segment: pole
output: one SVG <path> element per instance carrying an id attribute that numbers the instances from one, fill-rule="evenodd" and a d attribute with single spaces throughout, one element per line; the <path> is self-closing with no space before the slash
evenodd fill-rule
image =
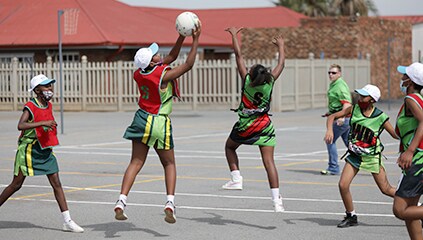
<path id="1" fill-rule="evenodd" d="M 59 75 L 60 91 L 60 106 L 61 130 L 61 134 L 64 134 L 64 124 L 63 107 L 64 95 L 63 76 L 63 71 L 62 67 L 63 61 L 62 50 L 62 46 L 61 27 L 61 15 L 65 14 L 63 10 L 58 10 L 58 29 L 59 57 L 59 71 L 60 77 Z"/>

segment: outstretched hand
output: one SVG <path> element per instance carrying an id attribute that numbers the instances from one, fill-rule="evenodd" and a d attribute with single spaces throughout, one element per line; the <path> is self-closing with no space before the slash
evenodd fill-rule
<path id="1" fill-rule="evenodd" d="M 278 35 L 274 37 L 272 41 L 272 43 L 276 45 L 277 46 L 283 46 L 284 42 L 284 37 L 283 39 L 282 35 Z"/>
<path id="2" fill-rule="evenodd" d="M 238 33 L 244 29 L 243 27 L 238 28 L 234 27 L 228 27 L 230 28 L 226 28 L 225 31 L 229 32 L 230 34 L 234 36 L 238 34 Z"/>
<path id="3" fill-rule="evenodd" d="M 201 22 L 199 19 L 198 23 L 198 27 L 197 25 L 196 28 L 192 30 L 192 35 L 193 39 L 195 39 L 199 38 L 199 37 L 201 33 Z"/>

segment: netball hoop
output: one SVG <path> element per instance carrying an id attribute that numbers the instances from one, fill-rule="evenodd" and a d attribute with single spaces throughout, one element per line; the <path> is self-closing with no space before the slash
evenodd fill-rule
<path id="1" fill-rule="evenodd" d="M 64 35 L 73 35 L 77 33 L 78 25 L 79 9 L 77 8 L 70 8 L 68 9 L 64 9 L 64 14 L 63 12 L 64 18 Z"/>

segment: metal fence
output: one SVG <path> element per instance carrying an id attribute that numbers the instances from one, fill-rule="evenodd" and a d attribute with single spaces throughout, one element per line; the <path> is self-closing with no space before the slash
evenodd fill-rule
<path id="1" fill-rule="evenodd" d="M 79 63 L 63 63 L 63 105 L 65 111 L 131 111 L 136 109 L 139 95 L 136 83 L 132 79 L 134 69 L 133 62 L 120 61 L 114 62 L 88 62 L 84 55 Z M 272 99 L 272 111 L 283 111 L 325 107 L 327 103 L 326 93 L 329 83 L 327 72 L 331 64 L 335 63 L 341 65 L 344 78 L 352 90 L 370 83 L 370 59 L 322 59 L 315 59 L 311 55 L 309 59 L 286 59 L 285 68 L 274 87 Z M 185 74 L 179 79 L 182 101 L 174 102 L 174 109 L 199 110 L 214 110 L 234 108 L 238 105 L 240 98 L 241 80 L 237 71 L 234 55 L 228 60 L 198 60 L 191 71 Z M 60 75 L 58 63 L 53 63 L 50 56 L 45 63 L 19 63 L 16 58 L 9 64 L 4 63 L 0 64 L 0 110 L 20 110 L 34 93 L 28 92 L 31 77 L 41 73 L 58 80 Z M 269 67 L 275 67 L 277 59 L 265 60 L 253 59 L 255 60 L 247 60 L 247 66 L 251 66 L 256 63 Z M 55 85 L 55 97 L 53 102 L 58 103 L 61 95 L 59 80 Z M 56 110 L 60 108 L 59 104 L 54 104 Z M 174 64 L 185 61 L 183 58 Z"/>

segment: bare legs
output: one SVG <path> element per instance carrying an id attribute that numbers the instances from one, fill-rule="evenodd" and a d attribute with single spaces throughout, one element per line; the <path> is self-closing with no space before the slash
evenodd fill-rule
<path id="1" fill-rule="evenodd" d="M 132 187 L 136 177 L 144 165 L 145 163 L 149 148 L 148 146 L 139 141 L 132 140 L 132 155 L 130 163 L 127 168 L 123 180 L 121 190 L 121 194 L 128 195 L 130 190 Z M 173 149 L 169 150 L 156 150 L 164 169 L 167 195 L 174 195 L 175 191 L 176 183 L 176 168 L 175 163 L 174 150 Z"/>
<path id="2" fill-rule="evenodd" d="M 146 158 L 148 153 L 149 147 L 141 142 L 142 141 L 137 141 L 133 140 L 132 143 L 132 153 L 131 160 L 125 172 L 121 188 L 121 194 L 128 195 L 130 190 L 132 187 L 136 177 L 139 172 L 145 163 Z"/>
<path id="3" fill-rule="evenodd" d="M 237 149 L 241 144 L 235 142 L 229 138 L 228 138 L 225 145 L 225 153 L 226 157 L 229 167 L 230 171 L 240 170 L 239 169 L 239 162 L 238 157 L 236 151 Z"/>
<path id="4" fill-rule="evenodd" d="M 23 183 L 25 179 L 25 177 L 22 173 L 20 170 L 18 176 L 14 176 L 12 181 L 3 191 L 0 196 L 0 206 L 3 205 L 4 201 L 5 203 L 9 197 L 10 197 L 21 188 Z"/>
<path id="5" fill-rule="evenodd" d="M 352 197 L 350 190 L 350 186 L 352 181 L 358 172 L 359 170 L 355 168 L 347 161 L 342 172 L 339 182 L 339 189 L 345 208 L 347 212 L 352 212 L 354 209 Z M 382 193 L 393 198 L 395 194 L 395 187 L 391 186 L 387 178 L 385 169 L 381 165 L 379 173 L 372 173 L 374 179 L 378 187 Z"/>
<path id="6" fill-rule="evenodd" d="M 405 221 L 408 232 L 411 240 L 423 240 L 421 221 L 420 219 L 423 218 L 423 207 L 417 206 L 420 196 L 417 196 L 413 198 L 404 198 L 397 196 L 394 197 L 393 211 L 396 217 Z"/>
<path id="7" fill-rule="evenodd" d="M 278 173 L 274 161 L 274 147 L 268 146 L 259 146 L 263 164 L 266 170 L 270 187 L 271 188 L 279 188 L 279 184 Z M 236 151 L 240 144 L 228 138 L 226 142 L 225 149 L 225 153 L 226 157 L 229 167 L 230 171 L 239 170 L 239 162 L 238 157 Z"/>
<path id="8" fill-rule="evenodd" d="M 159 156 L 161 162 L 164 169 L 165 179 L 166 189 L 167 195 L 175 195 L 176 179 L 176 169 L 174 151 L 173 149 L 169 150 L 156 150 L 156 151 Z"/>
<path id="9" fill-rule="evenodd" d="M 350 163 L 346 162 L 343 169 L 338 185 L 342 200 L 343 200 L 344 206 L 347 212 L 351 212 L 354 210 L 351 192 L 350 191 L 350 186 L 352 181 L 358 172 L 358 169 L 354 168 Z"/>
<path id="10" fill-rule="evenodd" d="M 66 200 L 63 189 L 61 185 L 58 173 L 54 173 L 54 174 L 47 175 L 49 181 L 53 189 L 55 197 L 61 211 L 62 212 L 68 210 L 68 206 L 67 205 Z M 21 171 L 20 170 L 18 175 L 13 177 L 12 183 L 4 189 L 0 196 L 0 206 L 10 197 L 21 188 L 24 181 L 26 177 L 23 175 Z"/>
<path id="11" fill-rule="evenodd" d="M 59 174 L 57 173 L 53 173 L 55 174 L 51 174 L 47 175 L 49 181 L 51 186 L 52 186 L 56 200 L 59 206 L 61 212 L 67 211 L 69 209 L 68 208 L 64 192 L 59 178 Z"/>
<path id="12" fill-rule="evenodd" d="M 260 146 L 260 150 L 262 158 L 262 161 L 267 173 L 269 184 L 271 189 L 274 188 L 279 188 L 279 183 L 278 174 L 274 161 L 274 147 L 268 146 Z"/>

